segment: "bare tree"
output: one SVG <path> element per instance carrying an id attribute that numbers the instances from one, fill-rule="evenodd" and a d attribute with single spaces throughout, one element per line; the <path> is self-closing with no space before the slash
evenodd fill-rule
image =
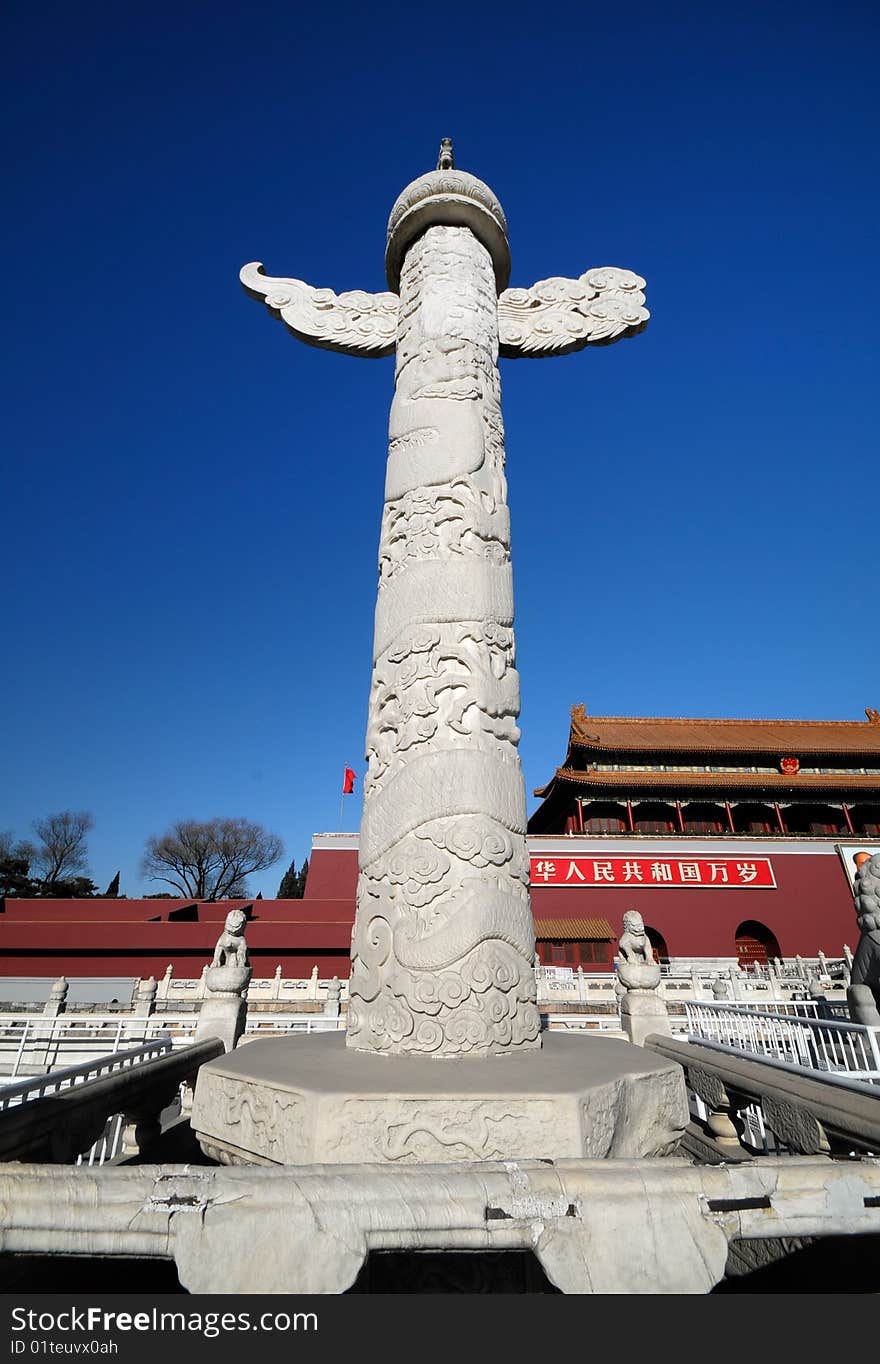
<path id="1" fill-rule="evenodd" d="M 205 901 L 246 897 L 246 876 L 272 866 L 283 854 L 283 845 L 279 837 L 260 826 L 243 819 L 216 818 L 205 821 L 177 821 L 167 833 L 148 839 L 141 868 L 145 875 L 173 886 L 184 896 Z"/>
<path id="2" fill-rule="evenodd" d="M 84 871 L 87 865 L 86 838 L 94 823 L 92 816 L 85 812 L 64 811 L 34 822 L 33 827 L 40 841 L 33 858 L 33 866 L 42 881 L 48 884 L 72 877 L 76 873 Z"/>

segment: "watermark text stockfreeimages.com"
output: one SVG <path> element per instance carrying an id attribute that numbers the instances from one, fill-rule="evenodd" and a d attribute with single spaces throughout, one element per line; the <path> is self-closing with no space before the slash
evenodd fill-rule
<path id="1" fill-rule="evenodd" d="M 113 1343 L 94 1340 L 77 1343 L 80 1347 L 50 1348 L 54 1343 L 39 1339 L 31 1339 L 15 1333 L 37 1333 L 76 1332 L 114 1334 L 118 1332 L 162 1332 L 198 1334 L 211 1339 L 227 1332 L 261 1332 L 318 1331 L 318 1320 L 316 1312 L 235 1312 L 163 1311 L 156 1307 L 139 1311 L 114 1311 L 98 1306 L 66 1308 L 56 1312 L 15 1307 L 11 1308 L 11 1353 L 116 1353 Z"/>

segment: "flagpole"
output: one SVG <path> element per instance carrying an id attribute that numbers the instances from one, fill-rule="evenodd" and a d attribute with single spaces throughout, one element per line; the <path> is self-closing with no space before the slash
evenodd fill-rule
<path id="1" fill-rule="evenodd" d="M 342 822 L 344 799 L 344 785 L 343 787 L 343 791 L 340 798 L 339 823 L 338 828 L 338 832 L 342 832 Z"/>

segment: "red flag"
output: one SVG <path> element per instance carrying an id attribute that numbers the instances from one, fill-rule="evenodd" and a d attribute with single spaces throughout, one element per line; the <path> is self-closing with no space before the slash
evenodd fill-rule
<path id="1" fill-rule="evenodd" d="M 344 770 L 344 778 L 342 790 L 343 794 L 349 794 L 354 792 L 354 783 L 356 779 L 356 773 L 351 769 L 347 767 Z"/>

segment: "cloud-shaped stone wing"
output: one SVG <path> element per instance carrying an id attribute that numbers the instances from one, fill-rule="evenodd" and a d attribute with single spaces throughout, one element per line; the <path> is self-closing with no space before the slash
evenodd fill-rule
<path id="1" fill-rule="evenodd" d="M 354 291 L 337 294 L 329 289 L 317 289 L 298 279 L 267 277 L 260 262 L 251 262 L 240 270 L 240 279 L 248 295 L 265 303 L 278 314 L 293 334 L 307 344 L 348 354 L 376 358 L 393 354 L 395 349 L 399 303 L 398 295 L 389 292 L 376 294 Z"/>
<path id="2" fill-rule="evenodd" d="M 588 345 L 605 344 L 636 334 L 648 324 L 649 312 L 644 306 L 645 280 L 631 271 L 607 267 L 590 270 L 577 279 L 555 278 L 539 281 L 528 289 L 509 288 L 500 295 L 498 303 L 500 354 L 507 357 L 563 355 Z"/>

